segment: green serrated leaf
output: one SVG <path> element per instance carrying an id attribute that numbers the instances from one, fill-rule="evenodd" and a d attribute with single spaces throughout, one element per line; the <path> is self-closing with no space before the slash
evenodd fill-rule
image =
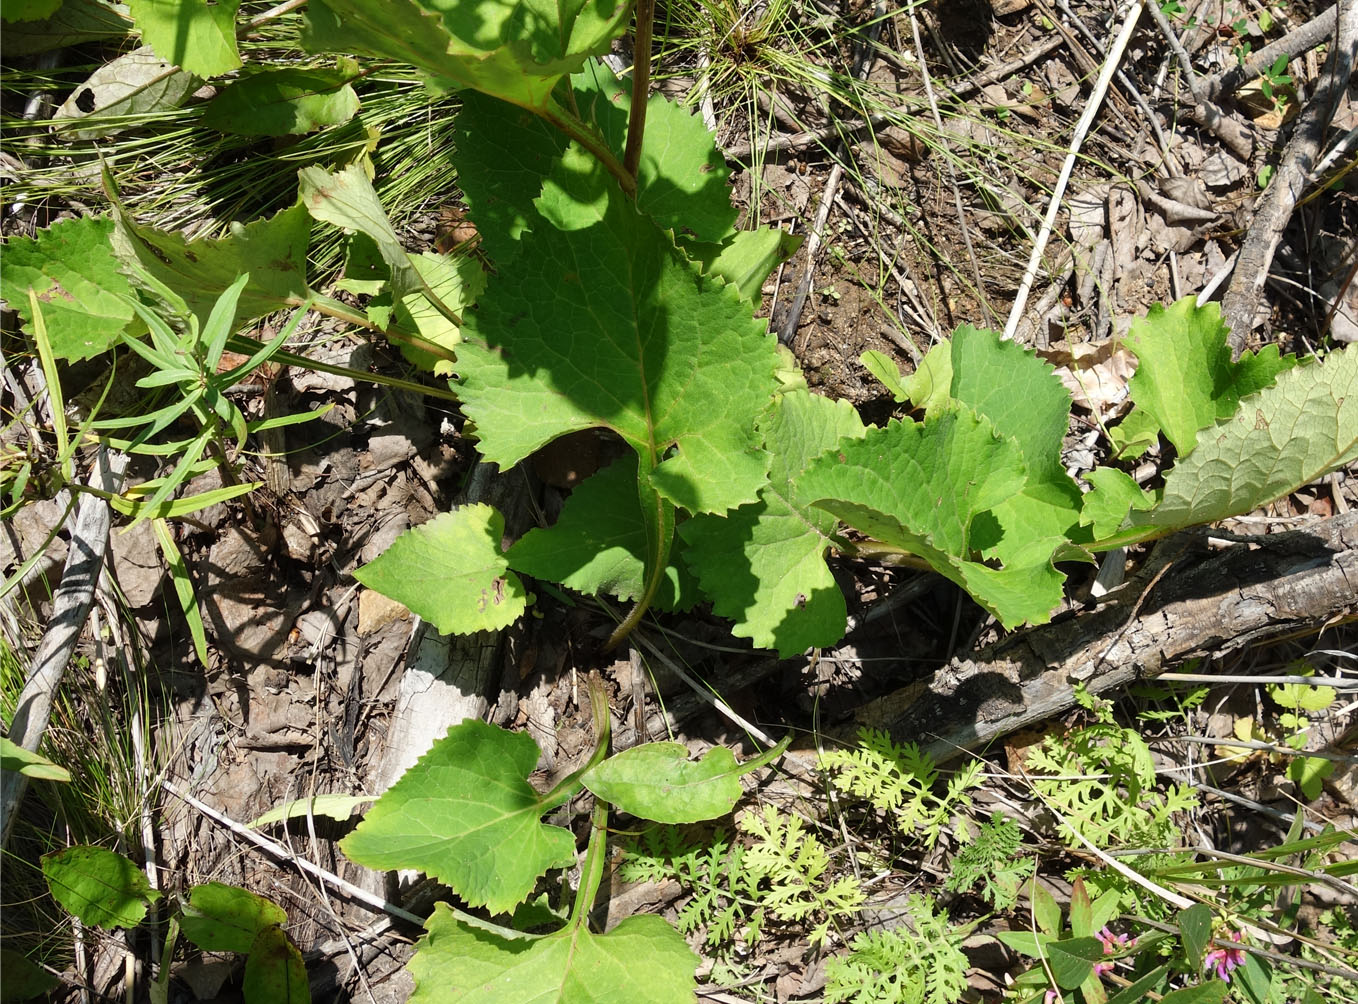
<path id="1" fill-rule="evenodd" d="M 358 112 L 359 102 L 350 82 L 354 75 L 338 69 L 311 69 L 292 67 L 269 67 L 252 70 L 226 86 L 205 106 L 201 122 L 203 126 L 228 133 L 277 136 L 302 134 L 347 122 Z"/>
<path id="2" fill-rule="evenodd" d="M 161 894 L 152 888 L 145 874 L 131 861 L 122 855 L 97 846 L 75 846 L 43 855 L 41 862 L 42 870 L 54 899 L 67 911 L 86 924 L 108 929 L 135 927 L 145 916 L 148 904 L 159 899 Z"/>
<path id="3" fill-rule="evenodd" d="M 833 401 L 802 390 L 780 395 L 765 426 L 765 445 L 774 458 L 769 483 L 755 503 L 743 506 L 724 517 L 698 516 L 682 525 L 679 532 L 687 547 L 684 557 L 719 614 L 736 621 L 733 633 L 787 657 L 811 647 L 831 645 L 844 635 L 847 614 L 843 595 L 824 560 L 837 522 L 830 512 L 796 500 L 794 483 L 811 460 L 845 439 L 861 438 L 866 430 L 848 401 Z"/>
<path id="4" fill-rule="evenodd" d="M 303 44 L 313 51 L 364 53 L 407 62 L 427 72 L 429 84 L 442 90 L 469 87 L 529 109 L 548 110 L 552 91 L 561 77 L 580 68 L 587 56 L 606 54 L 613 39 L 623 33 L 631 13 L 629 4 L 578 0 L 562 3 L 491 0 L 474 5 L 444 0 L 315 0 L 308 4 Z"/>
<path id="5" fill-rule="evenodd" d="M 578 484 L 566 501 L 560 516 L 552 527 L 531 529 L 507 551 L 509 567 L 535 578 L 556 582 L 588 594 L 611 594 L 627 601 L 639 598 L 645 586 L 646 535 L 636 491 L 637 465 L 635 454 L 629 454 Z M 666 569 L 666 581 L 653 601 L 659 609 L 683 609 L 698 601 L 692 578 L 672 563 Z"/>
<path id="6" fill-rule="evenodd" d="M 461 634 L 505 628 L 519 618 L 526 608 L 526 592 L 520 579 L 510 569 L 500 546 L 504 530 L 502 514 L 487 504 L 474 504 L 445 513 L 399 536 L 381 556 L 354 572 L 357 581 L 397 601 L 435 626 L 443 634 Z"/>
<path id="7" fill-rule="evenodd" d="M 306 968 L 300 952 L 278 925 L 272 925 L 260 931 L 248 949 L 242 986 L 242 995 L 247 1004 L 309 1004 L 311 999 Z"/>
<path id="8" fill-rule="evenodd" d="M 1279 375 L 1274 385 L 1242 400 L 1233 417 L 1200 434 L 1197 448 L 1168 474 L 1160 506 L 1148 513 L 1133 513 L 1130 526 L 1148 526 L 1168 530 L 1209 523 L 1250 512 L 1358 458 L 1358 348 L 1351 346 L 1333 352 L 1321 363 L 1295 367 Z"/>
<path id="9" fill-rule="evenodd" d="M 457 1002 L 492 1004 L 607 1004 L 691 1004 L 694 998 L 694 971 L 698 961 L 681 936 L 660 917 L 652 915 L 629 917 L 604 936 L 573 925 L 552 935 L 534 939 L 509 940 L 461 923 L 447 906 L 439 902 L 426 924 L 427 935 L 420 941 L 409 967 L 417 985 L 411 1004 L 453 1004 Z"/>
<path id="10" fill-rule="evenodd" d="M 582 779 L 585 786 L 596 795 L 624 811 L 641 818 L 668 824 L 690 823 L 714 818 L 729 813 L 742 794 L 739 777 L 760 766 L 786 748 L 786 740 L 781 748 L 743 764 L 737 762 L 731 750 L 723 746 L 712 747 L 698 761 L 690 760 L 688 748 L 676 742 L 656 742 L 634 747 L 608 758 L 586 772 Z"/>
<path id="11" fill-rule="evenodd" d="M 540 823 L 540 817 L 549 807 L 526 780 L 541 752 L 528 734 L 509 732 L 472 719 L 455 726 L 379 799 L 356 830 L 343 840 L 340 848 L 353 861 L 377 869 L 417 868 L 451 887 L 472 906 L 486 906 L 494 913 L 507 912 L 527 897 L 538 877 L 551 868 L 565 866 L 575 860 L 575 842 L 570 831 Z"/>
<path id="12" fill-rule="evenodd" d="M 1278 373 L 1294 365 L 1294 357 L 1280 358 L 1277 346 L 1266 347 L 1260 354 L 1246 353 L 1233 364 L 1218 303 L 1210 303 L 1198 308 L 1194 297 L 1186 297 L 1166 308 L 1154 304 L 1146 316 L 1134 321 L 1124 342 L 1138 356 L 1138 368 L 1129 382 L 1129 393 L 1138 407 L 1153 417 L 1182 458 L 1194 449 L 1199 431 L 1233 414 L 1241 398 L 1271 384 Z"/>
<path id="13" fill-rule="evenodd" d="M 515 273 L 491 278 L 476 310 L 466 316 L 458 363 L 465 414 L 476 423 L 484 455 L 504 469 L 561 435 L 593 426 L 613 430 L 634 448 L 651 483 L 670 502 L 694 512 L 721 512 L 752 500 L 765 482 L 769 458 L 758 446 L 755 424 L 774 393 L 775 344 L 733 288 L 704 275 L 676 249 L 671 238 L 617 195 L 610 195 L 608 211 L 597 226 L 565 233 L 546 226 L 521 248 Z"/>
<path id="14" fill-rule="evenodd" d="M 16 772 L 30 778 L 58 782 L 69 782 L 71 779 L 69 771 L 55 764 L 40 754 L 26 750 L 7 737 L 0 736 L 0 769 Z"/>
<path id="15" fill-rule="evenodd" d="M 33 319 L 26 290 L 33 288 L 40 302 L 54 357 L 76 361 L 99 354 L 114 344 L 136 314 L 127 298 L 132 289 L 126 277 L 119 272 L 109 244 L 115 223 L 108 218 L 84 217 L 62 221 L 38 232 L 35 238 L 11 236 L 0 259 L 0 295 L 18 312 L 22 325 L 30 330 Z"/>
<path id="16" fill-rule="evenodd" d="M 1210 908 L 1204 904 L 1196 904 L 1180 911 L 1176 918 L 1183 945 L 1190 967 L 1194 971 L 1201 971 L 1204 955 L 1211 938 L 1212 914 Z"/>
<path id="17" fill-rule="evenodd" d="M 241 67 L 236 41 L 236 16 L 241 0 L 218 0 L 214 3 L 205 3 L 200 0 L 128 0 L 130 11 L 143 39 L 162 58 L 199 77 L 211 77 Z"/>
<path id="18" fill-rule="evenodd" d="M 1334 688 L 1291 683 L 1281 685 L 1271 685 L 1267 688 L 1270 698 L 1277 704 L 1282 707 L 1311 712 L 1324 710 L 1332 706 L 1336 700 Z M 1303 675 L 1311 675 L 1309 669 Z"/>
<path id="19" fill-rule="evenodd" d="M 201 83 L 198 79 L 157 55 L 149 46 L 143 46 L 102 65 L 77 87 L 53 115 L 53 129 L 68 139 L 85 140 L 101 138 L 143 124 L 135 117 L 179 106 Z"/>
<path id="20" fill-rule="evenodd" d="M 285 911 L 270 900 L 241 888 L 217 882 L 211 882 L 194 887 L 180 915 L 181 930 L 188 939 L 204 951 L 249 952 L 261 932 L 285 924 L 287 917 Z"/>
<path id="21" fill-rule="evenodd" d="M 304 207 L 293 206 L 271 217 L 243 225 L 233 224 L 229 237 L 188 241 L 182 235 L 137 224 L 118 202 L 114 201 L 117 242 L 114 246 L 124 258 L 134 260 L 146 273 L 181 297 L 190 311 L 205 323 L 218 299 L 244 274 L 250 274 L 250 281 L 239 297 L 237 319 L 241 322 L 304 302 L 309 294 L 305 276 L 311 222 Z"/>
<path id="22" fill-rule="evenodd" d="M 1063 577 L 1051 564 L 1056 548 L 1066 542 L 1060 538 L 1002 539 L 1009 530 L 991 512 L 1026 485 L 1026 467 L 1016 442 L 997 436 L 990 423 L 959 404 L 917 423 L 893 421 L 884 428 L 869 430 L 864 439 L 847 442 L 814 462 L 796 483 L 801 500 L 828 510 L 842 521 L 888 545 L 926 559 L 935 570 L 958 583 L 1007 625 L 1045 622 L 1060 601 Z M 989 567 L 976 559 L 980 551 L 992 551 L 1002 544 L 1008 559 L 1001 568 Z"/>

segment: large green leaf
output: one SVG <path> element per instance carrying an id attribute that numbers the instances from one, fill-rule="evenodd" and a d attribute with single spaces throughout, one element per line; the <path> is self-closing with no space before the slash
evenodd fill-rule
<path id="1" fill-rule="evenodd" d="M 18 313 L 23 326 L 30 330 L 33 319 L 27 290 L 31 287 L 37 294 L 55 357 L 75 361 L 99 354 L 114 344 L 135 315 L 127 296 L 132 290 L 111 252 L 112 219 L 84 217 L 55 223 L 32 238 L 11 236 L 0 259 L 0 294 Z"/>
<path id="2" fill-rule="evenodd" d="M 758 447 L 756 425 L 775 387 L 776 344 L 735 289 L 704 275 L 674 245 L 672 237 L 612 191 L 596 225 L 566 232 L 546 226 L 522 247 L 514 273 L 492 277 L 476 311 L 466 316 L 458 363 L 465 412 L 475 423 L 484 455 L 503 467 L 512 465 L 559 435 L 598 426 L 614 431 L 634 448 L 654 487 L 669 501 L 693 512 L 720 512 L 753 500 L 765 481 L 770 458 Z"/>
<path id="3" fill-rule="evenodd" d="M 849 440 L 812 463 L 796 484 L 800 501 L 822 507 L 846 523 L 884 543 L 923 558 L 937 571 L 958 583 L 1007 626 L 1045 622 L 1060 601 L 1063 576 L 1052 566 L 1052 557 L 1064 538 L 1021 538 L 1006 543 L 1002 538 L 1011 531 L 995 517 L 994 510 L 1027 484 L 1026 466 L 1016 441 L 996 435 L 991 423 L 959 403 L 918 423 L 893 421 L 884 428 L 870 430 L 862 440 Z M 999 569 L 978 561 L 981 552 L 997 550 L 1002 544 L 1007 557 Z"/>
<path id="4" fill-rule="evenodd" d="M 496 630 L 512 624 L 524 611 L 527 597 L 521 581 L 510 569 L 500 546 L 504 530 L 502 514 L 487 504 L 474 504 L 443 513 L 399 536 L 383 554 L 354 573 L 359 582 L 405 605 L 444 634 Z"/>
<path id="5" fill-rule="evenodd" d="M 606 593 L 628 601 L 639 598 L 645 586 L 646 533 L 637 495 L 637 459 L 632 453 L 583 481 L 572 492 L 552 527 L 531 529 L 506 552 L 511 568 L 536 578 L 557 582 L 588 594 Z M 666 570 L 666 580 L 653 602 L 660 609 L 682 609 L 698 601 L 691 577 L 671 563 Z"/>
<path id="6" fill-rule="evenodd" d="M 249 1002 L 268 1002 L 272 1004 L 309 1004 L 311 998 L 306 968 L 300 952 L 280 927 L 275 925 L 260 931 L 249 948 L 242 985 L 242 997 Z"/>
<path id="7" fill-rule="evenodd" d="M 624 811 L 641 818 L 668 824 L 690 823 L 714 818 L 729 813 L 743 793 L 739 777 L 766 764 L 784 752 L 790 740 L 786 740 L 777 747 L 744 763 L 737 763 L 732 752 L 724 746 L 713 747 L 697 760 L 690 760 L 688 748 L 677 742 L 649 743 L 634 747 L 602 761 L 584 774 L 582 781 L 594 794 Z"/>
<path id="8" fill-rule="evenodd" d="M 1274 385 L 1242 400 L 1234 416 L 1199 434 L 1197 448 L 1167 474 L 1162 500 L 1153 511 L 1132 513 L 1132 527 L 1151 526 L 1166 530 L 1209 523 L 1249 512 L 1358 459 L 1358 348 L 1350 346 L 1332 352 L 1320 363 L 1296 367 L 1279 375 Z"/>
<path id="9" fill-rule="evenodd" d="M 355 73 L 341 69 L 312 69 L 297 67 L 269 67 L 250 71 L 228 85 L 205 107 L 201 121 L 204 126 L 230 133 L 277 136 L 312 132 L 323 127 L 342 124 L 350 120 L 359 108 L 359 101 L 350 83 Z"/>
<path id="10" fill-rule="evenodd" d="M 575 860 L 575 842 L 569 830 L 541 824 L 540 818 L 550 807 L 526 780 L 541 754 L 531 737 L 470 719 L 454 727 L 393 785 L 366 814 L 364 821 L 340 844 L 345 854 L 359 864 L 378 869 L 417 868 L 453 888 L 470 906 L 485 906 L 495 913 L 508 911 L 527 897 L 538 877 L 551 868 L 565 866 Z"/>
<path id="11" fill-rule="evenodd" d="M 510 940 L 463 923 L 441 902 L 426 923 L 427 935 L 420 941 L 409 967 L 417 985 L 411 1004 L 473 1004 L 630 1004 L 693 1004 L 695 983 L 694 973 L 698 960 L 681 936 L 659 916 L 647 915 L 628 918 L 607 934 L 596 935 L 575 924 L 545 938 Z"/>
<path id="12" fill-rule="evenodd" d="M 241 67 L 236 41 L 236 15 L 241 0 L 218 0 L 210 4 L 199 0 L 127 0 L 132 16 L 145 41 L 163 59 L 201 77 L 210 77 Z"/>
<path id="13" fill-rule="evenodd" d="M 146 913 L 148 903 L 156 901 L 162 894 L 152 889 L 145 874 L 127 857 L 101 847 L 81 845 L 42 855 L 42 871 L 54 898 L 63 908 L 86 924 L 106 928 L 131 928 L 140 923 Z"/>
<path id="14" fill-rule="evenodd" d="M 309 293 L 306 281 L 306 258 L 312 224 L 304 207 L 296 205 L 271 217 L 242 225 L 233 223 L 229 237 L 188 241 L 182 234 L 140 225 L 115 200 L 114 209 L 119 250 L 184 299 L 190 309 L 204 324 L 219 297 L 245 272 L 251 277 L 238 302 L 238 319 L 242 321 L 302 303 Z"/>
<path id="15" fill-rule="evenodd" d="M 745 505 L 724 517 L 698 516 L 681 525 L 679 532 L 687 546 L 683 557 L 712 601 L 716 613 L 736 621 L 733 633 L 787 657 L 811 647 L 830 645 L 842 638 L 847 623 L 844 597 L 824 560 L 837 522 L 831 513 L 795 499 L 794 482 L 811 460 L 845 439 L 864 436 L 863 423 L 847 401 L 833 401 L 801 390 L 781 395 L 765 426 L 765 444 L 773 456 L 769 483 L 755 503 Z"/>
<path id="16" fill-rule="evenodd" d="M 1214 302 L 1199 308 L 1192 296 L 1165 307 L 1153 305 L 1145 317 L 1134 320 L 1124 342 L 1138 356 L 1138 368 L 1129 382 L 1129 392 L 1136 405 L 1154 418 L 1182 458 L 1192 451 L 1199 431 L 1232 414 L 1243 397 L 1271 384 L 1277 374 L 1295 364 L 1294 357 L 1280 357 L 1277 346 L 1266 346 L 1258 355 L 1248 352 L 1233 363 L 1218 305 Z"/>
<path id="17" fill-rule="evenodd" d="M 276 928 L 288 920 L 285 911 L 270 900 L 244 889 L 222 883 L 212 882 L 194 887 L 180 914 L 180 925 L 185 936 L 202 950 L 244 953 L 249 952 L 260 933 L 269 928 Z"/>
<path id="18" fill-rule="evenodd" d="M 605 54 L 627 25 L 631 5 L 615 0 L 486 0 L 474 4 L 448 0 L 312 0 L 307 9 L 308 29 L 302 40 L 313 51 L 357 52 L 386 57 L 411 64 L 427 72 L 430 84 L 445 89 L 469 87 L 530 109 L 545 110 L 558 80 L 580 68 L 587 56 Z"/>

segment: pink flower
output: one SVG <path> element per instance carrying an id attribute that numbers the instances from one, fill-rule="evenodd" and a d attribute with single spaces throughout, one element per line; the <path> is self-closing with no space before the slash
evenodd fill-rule
<path id="1" fill-rule="evenodd" d="M 1115 963 L 1111 962 L 1097 962 L 1092 965 L 1093 973 L 1097 976 L 1101 976 L 1115 968 Z"/>
<path id="2" fill-rule="evenodd" d="M 1048 989 L 1044 995 L 1044 1004 L 1058 1004 L 1062 999 L 1058 991 L 1054 989 Z"/>
<path id="3" fill-rule="evenodd" d="M 1231 971 L 1245 962 L 1245 954 L 1242 949 L 1230 947 L 1217 947 L 1208 952 L 1205 958 L 1205 968 L 1209 970 L 1215 968 L 1217 977 L 1229 984 Z M 1231 934 L 1232 941 L 1239 943 L 1242 939 L 1242 933 L 1234 930 Z"/>
<path id="4" fill-rule="evenodd" d="M 1132 947 L 1135 943 L 1135 939 L 1131 939 L 1127 934 L 1120 934 L 1114 935 L 1106 925 L 1097 933 L 1096 938 L 1103 944 L 1104 954 L 1113 954 L 1117 951 Z"/>

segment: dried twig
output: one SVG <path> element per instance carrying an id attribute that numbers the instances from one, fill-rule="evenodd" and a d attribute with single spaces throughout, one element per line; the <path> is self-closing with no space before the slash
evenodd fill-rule
<path id="1" fill-rule="evenodd" d="M 1256 79 L 1282 55 L 1286 55 L 1290 61 L 1318 46 L 1332 36 L 1337 4 L 1332 6 L 1303 25 L 1254 53 L 1241 65 L 1234 65 L 1213 76 L 1203 79 L 1203 87 L 1207 98 L 1217 98 L 1232 95 L 1244 85 Z"/>

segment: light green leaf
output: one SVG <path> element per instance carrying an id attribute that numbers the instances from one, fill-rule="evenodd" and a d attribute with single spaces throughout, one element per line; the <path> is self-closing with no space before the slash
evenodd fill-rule
<path id="1" fill-rule="evenodd" d="M 354 52 L 386 57 L 411 64 L 427 72 L 431 86 L 444 89 L 468 87 L 539 112 L 549 107 L 551 92 L 562 76 L 579 69 L 588 55 L 605 55 L 613 39 L 622 34 L 631 15 L 630 5 L 609 0 L 570 0 L 566 2 L 491 0 L 473 4 L 444 0 L 311 0 L 303 42 L 312 51 Z"/>
<path id="2" fill-rule="evenodd" d="M 145 916 L 148 903 L 158 900 L 162 894 L 152 888 L 145 874 L 131 861 L 122 855 L 97 846 L 75 846 L 41 856 L 41 867 L 53 897 L 63 908 L 86 924 L 108 929 L 135 927 Z"/>
<path id="3" fill-rule="evenodd" d="M 574 837 L 568 830 L 540 823 L 540 816 L 551 807 L 525 780 L 535 767 L 541 752 L 530 736 L 469 719 L 452 728 L 378 800 L 355 831 L 341 842 L 342 851 L 357 863 L 377 869 L 416 868 L 453 888 L 470 906 L 485 906 L 493 913 L 507 912 L 527 897 L 538 877 L 551 868 L 564 866 L 576 860 Z"/>
<path id="4" fill-rule="evenodd" d="M 112 346 L 136 314 L 126 298 L 132 289 L 111 253 L 110 239 L 114 228 L 112 219 L 84 217 L 59 222 L 37 233 L 35 238 L 11 236 L 0 259 L 0 295 L 18 312 L 22 325 L 30 331 L 33 320 L 27 290 L 31 286 L 39 298 L 54 357 L 74 361 L 95 356 Z"/>
<path id="5" fill-rule="evenodd" d="M 435 626 L 443 634 L 462 634 L 503 628 L 516 621 L 526 608 L 526 594 L 521 581 L 510 569 L 500 546 L 504 530 L 502 515 L 488 504 L 474 504 L 445 513 L 399 536 L 383 555 L 354 572 L 357 581 L 397 601 Z"/>
<path id="6" fill-rule="evenodd" d="M 250 828 L 257 828 L 273 823 L 295 818 L 304 818 L 309 814 L 333 819 L 343 822 L 350 818 L 354 809 L 361 805 L 374 801 L 376 796 L 331 793 L 291 800 L 263 814 L 245 825 Z"/>
<path id="7" fill-rule="evenodd" d="M 780 395 L 766 424 L 765 443 L 773 457 L 769 486 L 761 491 L 759 500 L 722 517 L 698 516 L 681 525 L 679 532 L 687 547 L 683 557 L 714 604 L 714 611 L 737 622 L 732 632 L 787 657 L 811 647 L 831 645 L 844 635 L 847 614 L 843 595 L 824 560 L 837 521 L 830 512 L 796 500 L 794 483 L 810 461 L 845 438 L 861 438 L 866 430 L 848 401 L 833 401 L 802 390 Z"/>
<path id="8" fill-rule="evenodd" d="M 229 133 L 278 136 L 308 133 L 326 127 L 347 123 L 358 111 L 359 101 L 350 83 L 355 74 L 339 69 L 310 69 L 294 67 L 269 67 L 249 71 L 225 87 L 205 107 L 201 122 L 205 127 Z"/>
<path id="9" fill-rule="evenodd" d="M 300 952 L 278 925 L 272 925 L 261 930 L 249 948 L 242 985 L 242 997 L 249 1004 L 309 1004 L 311 999 L 306 968 Z"/>
<path id="10" fill-rule="evenodd" d="M 588 594 L 606 593 L 628 601 L 640 597 L 645 581 L 646 535 L 636 490 L 637 464 L 635 454 L 629 454 L 580 483 L 570 494 L 555 525 L 530 530 L 506 552 L 510 567 L 531 577 L 552 581 Z M 666 579 L 653 603 L 659 609 L 683 609 L 698 601 L 692 578 L 672 563 L 666 569 Z"/>
<path id="11" fill-rule="evenodd" d="M 1324 779 L 1334 773 L 1336 766 L 1334 761 L 1316 757 L 1296 756 L 1288 763 L 1287 775 L 1298 787 L 1307 801 L 1314 801 L 1322 792 Z"/>
<path id="12" fill-rule="evenodd" d="M 603 761 L 585 773 L 582 779 L 585 786 L 598 797 L 635 816 L 661 823 L 680 824 L 712 819 L 730 812 L 742 794 L 739 777 L 762 766 L 783 752 L 790 740 L 786 740 L 778 748 L 742 764 L 737 762 L 731 750 L 723 746 L 712 747 L 698 761 L 690 760 L 688 748 L 677 742 L 650 743 L 630 748 Z"/>
<path id="13" fill-rule="evenodd" d="M 1121 527 L 1130 511 L 1151 509 L 1156 501 L 1152 494 L 1144 490 L 1126 473 L 1115 468 L 1099 467 L 1084 474 L 1083 478 L 1093 486 L 1093 490 L 1084 496 L 1080 522 L 1089 526 L 1094 540 L 1110 536 Z"/>
<path id="14" fill-rule="evenodd" d="M 615 194 L 601 223 L 565 233 L 546 226 L 522 247 L 514 274 L 492 277 L 476 311 L 466 316 L 458 363 L 465 414 L 476 423 L 484 455 L 505 469 L 566 432 L 593 427 L 612 429 L 634 448 L 652 484 L 668 501 L 694 512 L 720 512 L 753 500 L 766 480 L 769 458 L 758 447 L 755 425 L 774 391 L 775 343 L 734 288 L 704 275 L 676 249 L 670 237 Z"/>
<path id="15" fill-rule="evenodd" d="M 403 355 L 414 364 L 441 376 L 451 376 L 455 367 L 446 357 L 461 340 L 460 329 L 422 293 L 410 293 L 401 298 L 394 312 L 395 321 L 401 329 L 417 332 L 419 340 L 397 342 Z M 410 259 L 423 281 L 448 310 L 460 313 L 470 307 L 485 288 L 487 274 L 475 256 L 452 257 L 426 251 Z"/>
<path id="16" fill-rule="evenodd" d="M 1211 910 L 1206 904 L 1196 904 L 1180 911 L 1176 917 L 1176 921 L 1190 968 L 1196 972 L 1202 969 L 1204 954 L 1211 940 L 1212 914 Z"/>
<path id="17" fill-rule="evenodd" d="M 244 889 L 216 882 L 210 882 L 193 888 L 180 916 L 181 929 L 186 937 L 202 950 L 245 953 L 250 951 L 260 933 L 285 923 L 287 919 L 285 911 L 270 900 Z"/>
<path id="18" fill-rule="evenodd" d="M 1157 967 L 1144 975 L 1109 999 L 1108 1004 L 1142 1004 L 1147 998 L 1147 992 L 1157 990 L 1168 973 L 1170 967 L 1166 964 Z"/>
<path id="19" fill-rule="evenodd" d="M 53 114 L 54 131 L 70 139 L 85 140 L 101 138 L 142 124 L 134 117 L 177 107 L 201 84 L 198 79 L 158 56 L 149 46 L 143 46 L 102 65 L 72 91 L 68 98 Z M 94 118 L 94 123 L 84 125 L 84 119 Z"/>
<path id="20" fill-rule="evenodd" d="M 251 279 L 237 303 L 239 322 L 302 303 L 309 294 L 305 276 L 311 224 L 305 209 L 296 205 L 273 216 L 244 225 L 233 224 L 229 237 L 188 241 L 182 235 L 137 224 L 116 200 L 113 207 L 118 230 L 115 248 L 125 260 L 134 260 L 146 273 L 181 296 L 192 313 L 205 323 L 220 296 L 242 275 L 248 273 Z"/>
<path id="21" fill-rule="evenodd" d="M 992 511 L 1026 485 L 1026 467 L 1016 442 L 997 436 L 989 422 L 957 404 L 919 423 L 890 422 L 884 429 L 870 429 L 862 440 L 845 442 L 813 463 L 796 482 L 800 500 L 827 510 L 846 523 L 888 545 L 926 559 L 935 570 L 958 583 L 1007 626 L 1045 622 L 1060 601 L 1063 576 L 1052 567 L 1051 558 L 1062 539 L 1039 538 L 1002 542 L 1009 530 L 996 519 Z M 1003 542 L 1007 558 L 1002 568 L 988 567 L 976 559 L 981 551 L 991 551 Z"/>
<path id="22" fill-rule="evenodd" d="M 411 1004 L 636 1004 L 693 1004 L 695 984 L 694 973 L 698 961 L 681 936 L 658 915 L 629 917 L 604 936 L 573 925 L 540 939 L 508 940 L 461 923 L 445 904 L 439 903 L 426 923 L 427 934 L 419 943 L 409 967 L 417 985 Z"/>
<path id="23" fill-rule="evenodd" d="M 1182 458 L 1194 449 L 1198 431 L 1232 414 L 1241 398 L 1269 385 L 1277 374 L 1296 363 L 1292 357 L 1280 358 L 1277 346 L 1268 346 L 1260 354 L 1246 353 L 1233 364 L 1218 303 L 1198 307 L 1194 297 L 1187 297 L 1166 308 L 1154 304 L 1146 316 L 1134 321 L 1124 342 L 1138 356 L 1138 368 L 1129 382 L 1129 393 L 1137 406 L 1152 415 Z"/>
<path id="24" fill-rule="evenodd" d="M 5 57 L 37 54 L 89 41 L 99 41 L 116 45 L 132 28 L 132 22 L 110 4 L 96 0 L 64 0 L 47 18 L 17 23 L 9 16 L 12 3 L 4 3 L 3 8 L 6 25 L 0 40 Z M 41 3 L 45 0 L 19 0 L 23 2 Z"/>
<path id="25" fill-rule="evenodd" d="M 913 374 L 905 381 L 904 390 L 911 403 L 928 414 L 947 408 L 951 399 L 953 355 L 951 341 L 937 344 L 927 352 Z"/>
<path id="26" fill-rule="evenodd" d="M 684 250 L 695 260 L 701 262 L 708 273 L 722 278 L 737 288 L 743 298 L 755 304 L 760 304 L 764 282 L 777 267 L 791 257 L 801 245 L 803 238 L 772 226 L 748 231 L 737 231 L 719 245 L 684 243 Z"/>
<path id="27" fill-rule="evenodd" d="M 16 772 L 33 779 L 46 780 L 58 782 L 69 782 L 71 778 L 68 770 L 55 764 L 40 754 L 26 750 L 7 737 L 0 736 L 0 769 Z"/>
<path id="28" fill-rule="evenodd" d="M 892 358 L 877 350 L 868 350 L 860 356 L 861 363 L 893 396 L 898 403 L 905 403 L 909 398 L 897 364 Z"/>
<path id="29" fill-rule="evenodd" d="M 236 41 L 236 15 L 241 0 L 217 0 L 213 4 L 199 0 L 128 0 L 132 16 L 144 40 L 160 57 L 199 77 L 211 77 L 241 67 Z"/>
<path id="30" fill-rule="evenodd" d="M 1274 385 L 1243 400 L 1233 417 L 1200 434 L 1197 449 L 1168 473 L 1160 506 L 1148 513 L 1132 513 L 1131 526 L 1150 526 L 1165 530 L 1210 523 L 1249 512 L 1358 459 L 1358 348 L 1351 346 L 1331 352 L 1322 363 L 1296 367 L 1279 375 Z"/>
<path id="31" fill-rule="evenodd" d="M 1205 983 L 1172 991 L 1160 997 L 1160 1004 L 1219 1004 L 1226 999 L 1230 986 L 1222 980 L 1214 979 Z"/>
<path id="32" fill-rule="evenodd" d="M 62 5 L 62 0 L 7 0 L 0 16 L 6 23 L 27 22 L 49 18 Z"/>
<path id="33" fill-rule="evenodd" d="M 1334 688 L 1290 683 L 1281 685 L 1270 685 L 1267 689 L 1272 700 L 1282 707 L 1303 711 L 1319 711 L 1329 708 L 1335 703 L 1336 697 Z M 1309 666 L 1302 675 L 1312 675 Z"/>
<path id="34" fill-rule="evenodd" d="M 395 294 L 402 295 L 422 288 L 424 283 L 394 230 L 371 182 L 361 165 L 351 164 L 335 174 L 320 167 L 307 167 L 299 171 L 299 195 L 306 208 L 315 219 L 366 235 L 374 241 L 383 259 L 390 268 Z"/>

